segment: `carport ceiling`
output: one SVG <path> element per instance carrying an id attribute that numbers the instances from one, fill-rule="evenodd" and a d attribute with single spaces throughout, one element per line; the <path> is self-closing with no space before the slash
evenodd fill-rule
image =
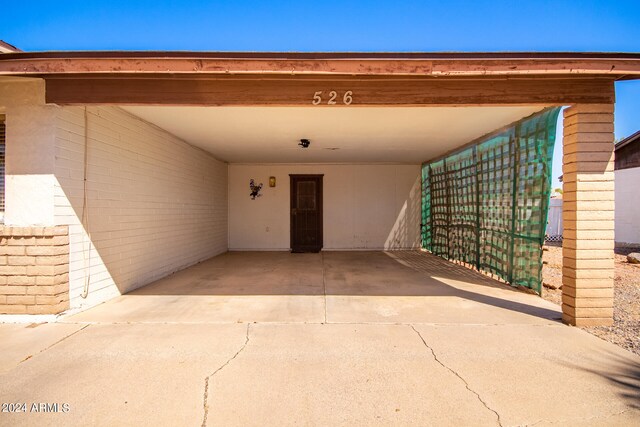
<path id="1" fill-rule="evenodd" d="M 352 108 L 310 107 L 199 107 L 165 106 L 125 106 L 125 110 L 166 130 L 192 144 L 210 152 L 219 159 L 232 163 L 400 163 L 415 164 L 437 157 L 479 137 L 541 110 L 541 106 L 476 107 L 383 107 Z M 310 139 L 311 145 L 307 150 L 297 146 L 301 138 Z"/>

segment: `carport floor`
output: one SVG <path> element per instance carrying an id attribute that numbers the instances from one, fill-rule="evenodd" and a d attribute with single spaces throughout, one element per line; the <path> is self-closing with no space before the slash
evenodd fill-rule
<path id="1" fill-rule="evenodd" d="M 330 252 L 318 254 L 248 253 L 225 254 L 60 322 L 36 325 L 0 324 L 0 402 L 14 402 L 70 404 L 67 413 L 0 413 L 0 425 L 174 426 L 179 425 L 268 426 L 310 425 L 315 426 L 426 425 L 440 426 L 529 425 L 612 426 L 639 425 L 640 357 L 582 331 L 557 322 L 558 308 L 536 296 L 516 291 L 468 270 L 425 254 L 414 252 Z"/>
<path id="2" fill-rule="evenodd" d="M 425 253 L 410 251 L 382 252 L 343 252 L 312 254 L 292 254 L 284 252 L 229 252 L 201 263 L 79 314 L 69 317 L 70 321 L 105 323 L 204 323 L 258 322 L 293 323 L 392 323 L 475 324 L 547 324 L 556 322 L 562 317 L 558 307 L 536 296 L 513 289 L 478 273 Z"/>

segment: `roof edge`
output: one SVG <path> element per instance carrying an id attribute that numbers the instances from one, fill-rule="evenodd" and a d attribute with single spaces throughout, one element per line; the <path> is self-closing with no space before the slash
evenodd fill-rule
<path id="1" fill-rule="evenodd" d="M 23 52 L 23 51 L 16 47 L 2 40 L 0 40 L 0 53 L 4 54 L 9 53 L 16 53 Z"/>
<path id="2" fill-rule="evenodd" d="M 312 60 L 335 59 L 370 60 L 410 60 L 414 59 L 427 60 L 528 60 L 535 59 L 542 60 L 546 59 L 561 60 L 587 60 L 591 59 L 640 60 L 640 52 L 568 52 L 564 51 L 552 52 L 512 51 L 484 52 L 460 52 L 454 51 L 432 52 L 395 52 L 391 51 L 377 52 L 345 51 L 336 52 L 324 51 L 319 52 L 281 51 L 159 51 L 155 50 L 133 51 L 114 50 L 84 51 L 42 51 L 24 52 L 6 43 L 1 42 L 16 50 L 3 56 L 2 59 L 7 59 L 86 58 L 204 58 L 227 59 L 279 59 Z"/>
<path id="3" fill-rule="evenodd" d="M 580 53 L 558 52 L 469 52 L 463 53 L 371 52 L 214 52 L 154 51 L 74 51 L 70 52 L 15 52 L 0 55 L 0 75 L 60 75 L 101 74 L 120 75 L 129 73 L 163 75 L 174 74 L 225 75 L 229 74 L 326 75 L 377 76 L 472 77 L 479 78 L 522 76 L 598 77 L 613 79 L 640 79 L 640 53 Z"/>
<path id="4" fill-rule="evenodd" d="M 615 144 L 615 150 L 618 150 L 634 142 L 639 141 L 640 141 L 640 130 L 639 130 L 627 137 L 621 140 Z"/>

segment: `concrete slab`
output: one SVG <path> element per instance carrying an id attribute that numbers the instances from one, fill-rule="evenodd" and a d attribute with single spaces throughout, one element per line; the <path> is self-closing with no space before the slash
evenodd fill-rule
<path id="1" fill-rule="evenodd" d="M 536 296 L 515 290 L 478 273 L 422 252 L 403 251 L 399 252 L 324 252 L 320 254 L 292 254 L 284 252 L 231 252 L 214 258 L 79 314 L 68 317 L 63 321 L 101 323 L 203 323 L 251 322 L 350 323 L 354 322 L 383 323 L 545 324 L 559 322 L 561 315 L 560 308 Z"/>
<path id="2" fill-rule="evenodd" d="M 209 425 L 246 426 L 331 425 L 357 426 L 374 425 L 497 425 L 497 416 L 485 407 L 475 395 L 466 389 L 464 382 L 437 363 L 410 327 L 393 325 L 298 325 L 251 325 L 248 344 L 236 358 L 212 378 L 208 417 Z"/>
<path id="3" fill-rule="evenodd" d="M 558 323 L 562 317 L 559 307 L 534 295 L 516 290 L 478 273 L 431 255 L 419 252 L 403 251 L 399 252 L 355 252 L 349 253 L 331 252 L 324 254 L 327 301 L 327 321 L 337 323 L 361 322 L 374 323 L 444 323 L 467 324 L 541 324 Z"/>
<path id="4" fill-rule="evenodd" d="M 556 322 L 560 309 L 536 296 L 518 291 L 459 266 L 417 252 L 376 252 L 330 253 L 319 254 L 257 253 L 231 253 L 213 259 L 80 314 L 65 317 L 64 323 L 27 328 L 23 325 L 0 325 L 3 350 L 0 354 L 0 402 L 69 403 L 69 413 L 0 414 L 0 425 L 274 425 L 549 425 L 640 425 L 640 358 L 583 331 Z"/>
<path id="5" fill-rule="evenodd" d="M 67 317 L 63 321 L 102 323 L 194 323 L 263 322 L 323 322 L 325 317 L 322 262 L 320 254 L 294 254 L 279 252 L 228 252 L 165 278 L 79 314 Z"/>
<path id="6" fill-rule="evenodd" d="M 147 295 L 140 297 L 128 294 L 86 311 L 61 320 L 65 322 L 114 323 L 225 323 L 248 322 L 298 322 L 305 323 L 314 322 L 319 323 L 324 321 L 324 297 L 305 296 L 188 296 L 163 296 Z"/>
<path id="7" fill-rule="evenodd" d="M 22 362 L 41 352 L 80 330 L 85 325 L 77 324 L 61 324 L 50 323 L 46 324 L 0 324 L 0 343 L 2 343 L 2 351 L 0 351 L 0 374 L 9 371 Z"/>
<path id="8" fill-rule="evenodd" d="M 28 413 L 0 413 L 0 425 L 70 425 L 115 426 L 201 425 L 204 414 L 205 379 L 228 361 L 245 343 L 247 324 L 208 325 L 92 325 L 44 352 L 37 355 L 0 377 L 0 402 L 27 402 Z M 58 403 L 60 411 L 63 403 L 69 404 L 69 412 L 37 413 L 29 411 L 33 403 Z"/>
<path id="9" fill-rule="evenodd" d="M 565 326 L 503 325 L 497 326 L 472 326 L 468 325 L 444 326 L 415 325 L 416 329 L 441 363 L 458 374 L 493 409 L 499 414 L 503 425 L 585 425 L 636 426 L 640 424 L 640 357 L 576 328 Z"/>

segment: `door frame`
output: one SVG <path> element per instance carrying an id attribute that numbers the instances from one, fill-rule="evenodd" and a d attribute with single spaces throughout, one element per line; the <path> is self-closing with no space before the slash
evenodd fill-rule
<path id="1" fill-rule="evenodd" d="M 292 211 L 295 207 L 294 192 L 294 181 L 298 178 L 316 178 L 318 183 L 316 194 L 317 198 L 318 224 L 318 237 L 319 241 L 318 245 L 312 248 L 310 247 L 304 247 L 303 249 L 295 252 L 320 252 L 324 246 L 323 231 L 323 180 L 324 174 L 289 174 L 290 178 L 290 207 L 289 211 L 290 233 L 290 250 L 294 253 L 294 223 Z"/>

